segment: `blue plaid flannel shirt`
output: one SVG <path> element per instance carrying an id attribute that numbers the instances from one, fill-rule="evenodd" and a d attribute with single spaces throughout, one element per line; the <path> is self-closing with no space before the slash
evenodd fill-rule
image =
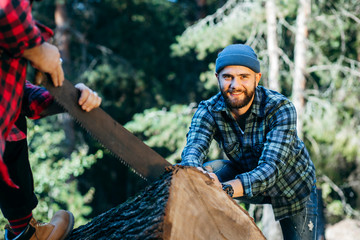
<path id="1" fill-rule="evenodd" d="M 315 169 L 303 142 L 298 138 L 296 128 L 296 111 L 294 105 L 284 96 L 274 91 L 258 86 L 255 91 L 255 95 L 250 114 L 247 119 L 244 132 L 239 126 L 226 106 L 224 99 L 220 93 L 207 100 L 200 103 L 191 123 L 190 129 L 187 135 L 187 143 L 182 153 L 182 160 L 181 165 L 198 167 L 202 165 L 207 156 L 211 142 L 215 139 L 228 158 L 239 166 L 241 172 L 235 177 L 241 180 L 244 188 L 244 195 L 248 197 L 262 196 L 270 197 L 275 216 L 277 220 L 297 214 L 303 209 L 315 182 Z"/>

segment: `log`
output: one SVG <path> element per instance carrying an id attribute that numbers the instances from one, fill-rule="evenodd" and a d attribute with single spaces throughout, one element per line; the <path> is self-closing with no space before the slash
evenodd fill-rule
<path id="1" fill-rule="evenodd" d="M 168 168 L 161 178 L 146 188 L 139 194 L 120 205 L 96 217 L 88 223 L 74 230 L 68 239 L 72 240 L 109 239 L 138 239 L 189 240 L 193 239 L 200 240 L 215 240 L 224 239 L 249 240 L 266 239 L 248 213 L 223 191 L 217 187 L 208 175 L 203 173 L 196 168 L 176 166 Z"/>

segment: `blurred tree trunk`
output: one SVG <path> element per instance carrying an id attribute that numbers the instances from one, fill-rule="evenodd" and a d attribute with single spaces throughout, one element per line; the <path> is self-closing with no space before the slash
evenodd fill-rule
<path id="1" fill-rule="evenodd" d="M 302 130 L 303 126 L 303 117 L 305 105 L 305 98 L 304 93 L 306 85 L 305 71 L 306 67 L 306 56 L 307 46 L 306 41 L 308 34 L 307 24 L 309 17 L 311 9 L 311 0 L 300 0 L 300 4 L 298 9 L 298 13 L 296 21 L 296 29 L 294 57 L 294 76 L 292 94 L 292 99 L 297 111 L 297 126 L 298 134 L 301 138 L 303 134 Z"/>
<path id="2" fill-rule="evenodd" d="M 359 61 L 360 63 L 360 31 L 358 31 L 357 36 L 357 61 Z"/>
<path id="3" fill-rule="evenodd" d="M 60 51 L 62 59 L 63 59 L 63 68 L 65 72 L 65 74 L 69 74 L 70 70 L 70 37 L 71 39 L 70 32 L 70 20 L 68 16 L 66 5 L 66 0 L 57 0 L 56 2 L 55 15 L 55 22 L 56 26 L 55 35 L 55 40 L 58 47 Z"/>
<path id="4" fill-rule="evenodd" d="M 207 1 L 205 0 L 196 0 L 197 8 L 198 6 L 197 18 L 200 19 L 201 19 L 207 16 L 206 5 L 207 5 Z"/>
<path id="5" fill-rule="evenodd" d="M 275 221 L 275 219 L 272 206 L 271 204 L 264 204 L 263 209 L 263 215 L 261 220 L 263 227 L 262 231 L 267 240 L 282 240 L 283 236 L 281 228 L 279 221 Z"/>
<path id="6" fill-rule="evenodd" d="M 267 28 L 267 44 L 269 59 L 269 74 L 268 78 L 269 84 L 269 88 L 276 91 L 280 92 L 281 90 L 279 80 L 279 55 L 278 50 L 277 31 L 277 27 L 276 12 L 277 12 L 275 2 L 274 0 L 268 0 L 266 3 Z"/>
<path id="7" fill-rule="evenodd" d="M 66 0 L 56 0 L 55 17 L 56 28 L 55 33 L 55 40 L 61 54 L 61 58 L 63 59 L 63 68 L 65 76 L 69 75 L 71 71 L 70 67 L 71 62 L 70 53 L 70 38 L 71 40 L 70 31 L 70 20 L 68 16 L 66 5 Z M 66 137 L 66 144 L 65 149 L 67 156 L 71 156 L 70 155 L 74 149 L 75 142 L 75 138 L 74 121 L 67 113 L 59 115 L 59 118 L 62 122 Z"/>
<path id="8" fill-rule="evenodd" d="M 279 55 L 278 51 L 277 30 L 276 6 L 274 0 L 268 0 L 266 3 L 267 30 L 267 44 L 269 59 L 268 83 L 268 87 L 273 90 L 280 92 L 281 90 L 279 80 Z M 280 225 L 278 221 L 275 221 L 275 219 L 271 205 L 266 204 L 263 208 L 263 215 L 261 220 L 263 225 L 263 233 L 267 240 L 282 240 L 282 233 Z"/>

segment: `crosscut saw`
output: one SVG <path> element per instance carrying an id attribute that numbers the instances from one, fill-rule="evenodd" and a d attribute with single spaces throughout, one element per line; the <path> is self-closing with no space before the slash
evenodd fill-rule
<path id="1" fill-rule="evenodd" d="M 50 76 L 41 72 L 36 72 L 35 84 L 42 84 L 51 94 L 57 103 L 65 109 L 80 125 L 106 148 L 109 150 L 126 165 L 134 170 L 138 174 L 145 179 L 151 182 L 160 177 L 165 170 L 165 167 L 172 165 L 130 132 L 126 129 L 100 108 L 96 108 L 89 112 L 83 111 L 78 104 L 78 100 L 80 95 L 80 91 L 74 87 L 72 83 L 65 79 L 61 87 L 55 87 L 52 82 Z"/>

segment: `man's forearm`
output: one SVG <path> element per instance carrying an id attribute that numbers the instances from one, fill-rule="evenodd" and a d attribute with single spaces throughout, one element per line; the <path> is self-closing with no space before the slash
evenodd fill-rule
<path id="1" fill-rule="evenodd" d="M 187 166 L 198 167 L 202 167 L 201 154 L 194 148 L 185 147 L 183 151 L 181 156 L 182 160 L 180 164 L 180 165 Z"/>
<path id="2" fill-rule="evenodd" d="M 244 193 L 243 186 L 240 180 L 238 179 L 233 179 L 235 180 L 231 180 L 223 183 L 226 184 L 230 184 L 232 187 L 234 191 L 233 197 L 235 198 L 238 197 L 244 196 Z"/>

